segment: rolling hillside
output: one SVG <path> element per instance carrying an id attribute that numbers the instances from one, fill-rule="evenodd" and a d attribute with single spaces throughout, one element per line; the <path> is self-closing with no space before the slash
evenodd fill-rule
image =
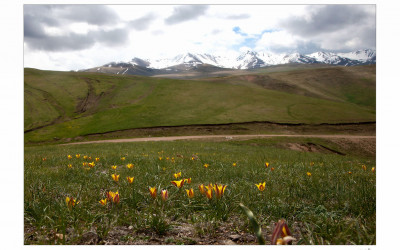
<path id="1" fill-rule="evenodd" d="M 375 121 L 375 66 L 359 66 L 355 67 L 339 67 L 302 69 L 272 72 L 265 72 L 262 68 L 245 75 L 237 75 L 195 80 L 184 80 L 137 76 L 121 76 L 83 72 L 60 72 L 25 69 L 24 90 L 24 118 L 25 142 L 51 141 L 55 139 L 72 138 L 89 134 L 136 128 L 163 126 L 175 126 L 193 124 L 217 124 L 256 121 L 266 121 L 282 123 L 305 123 L 309 124 L 326 123 L 339 123 Z"/>

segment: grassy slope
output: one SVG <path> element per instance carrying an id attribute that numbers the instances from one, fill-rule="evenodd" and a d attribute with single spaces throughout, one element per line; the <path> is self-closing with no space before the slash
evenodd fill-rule
<path id="1" fill-rule="evenodd" d="M 237 79 L 221 78 L 217 80 L 184 80 L 153 78 L 134 76 L 118 76 L 92 73 L 56 72 L 25 69 L 25 130 L 53 123 L 58 123 L 25 134 L 26 141 L 41 141 L 50 140 L 54 137 L 69 138 L 92 133 L 98 133 L 131 128 L 196 124 L 213 124 L 252 121 L 266 121 L 296 123 L 319 123 L 328 122 L 333 123 L 371 121 L 375 120 L 375 80 L 363 67 L 349 72 L 336 67 L 333 79 L 343 79 L 330 87 L 332 74 L 324 69 L 300 70 L 257 75 L 261 80 L 266 77 L 288 83 L 281 88 L 269 88 L 264 85 L 242 77 Z M 89 90 L 92 94 L 84 112 L 78 112 L 77 108 L 87 96 Z M 319 95 L 307 94 L 302 86 L 306 84 L 311 91 L 323 91 Z M 344 79 L 357 79 L 349 84 Z M 311 81 L 305 76 L 311 76 L 317 80 Z M 289 85 L 304 92 L 294 91 Z M 361 95 L 356 94 L 362 89 Z M 320 82 L 318 78 L 326 79 Z"/>

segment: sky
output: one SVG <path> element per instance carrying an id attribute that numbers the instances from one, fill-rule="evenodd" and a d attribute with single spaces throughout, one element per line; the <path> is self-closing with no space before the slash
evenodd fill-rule
<path id="1" fill-rule="evenodd" d="M 114 61 L 129 61 L 135 57 L 146 59 L 167 58 L 188 52 L 221 55 L 234 55 L 249 50 L 273 53 L 290 53 L 297 52 L 306 54 L 318 51 L 347 52 L 362 49 L 376 49 L 376 5 L 198 5 L 48 5 L 26 4 L 23 9 L 24 37 L 24 67 L 52 70 L 77 70 L 99 66 Z"/>

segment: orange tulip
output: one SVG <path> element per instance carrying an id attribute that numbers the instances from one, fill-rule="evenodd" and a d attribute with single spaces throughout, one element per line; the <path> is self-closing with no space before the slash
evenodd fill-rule
<path id="1" fill-rule="evenodd" d="M 179 181 L 172 181 L 170 182 L 176 186 L 176 187 L 181 188 L 182 188 L 184 184 L 184 180 L 182 179 Z"/>
<path id="2" fill-rule="evenodd" d="M 156 187 L 149 187 L 149 189 L 151 197 L 156 198 L 157 194 L 157 192 Z"/>

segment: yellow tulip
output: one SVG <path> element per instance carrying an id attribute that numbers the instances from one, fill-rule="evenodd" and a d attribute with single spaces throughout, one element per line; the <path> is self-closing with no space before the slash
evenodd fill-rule
<path id="1" fill-rule="evenodd" d="M 76 158 L 80 158 L 80 154 L 76 154 Z"/>
<path id="2" fill-rule="evenodd" d="M 194 196 L 194 192 L 192 187 L 190 190 L 186 190 L 187 194 L 187 195 L 189 198 L 193 198 Z"/>
<path id="3" fill-rule="evenodd" d="M 72 198 L 74 197 L 68 197 L 67 195 L 66 200 L 66 206 L 67 204 L 68 208 L 71 208 L 78 204 L 80 203 L 75 201 L 77 200 Z"/>
<path id="4" fill-rule="evenodd" d="M 114 170 L 116 170 L 117 166 L 115 165 L 114 165 L 110 167 Z"/>
<path id="5" fill-rule="evenodd" d="M 128 169 L 130 169 L 134 167 L 134 164 L 130 163 L 126 165 Z"/>
<path id="6" fill-rule="evenodd" d="M 175 179 L 176 179 L 181 177 L 181 172 L 177 173 L 176 173 L 173 175 Z"/>
<path id="7" fill-rule="evenodd" d="M 100 204 L 104 206 L 106 205 L 107 201 L 106 197 L 105 199 L 99 201 Z"/>
<path id="8" fill-rule="evenodd" d="M 133 183 L 134 179 L 134 177 L 129 177 L 128 175 L 127 179 L 130 184 Z"/>
<path id="9" fill-rule="evenodd" d="M 265 189 L 266 182 L 262 182 L 264 183 L 255 184 L 260 191 L 264 191 Z"/>
<path id="10" fill-rule="evenodd" d="M 108 200 L 112 202 L 117 204 L 118 202 L 119 204 L 120 196 L 118 192 L 117 190 L 115 193 L 111 191 L 108 191 L 106 194 Z"/>
<path id="11" fill-rule="evenodd" d="M 215 184 L 214 187 L 214 188 L 216 195 L 217 198 L 221 198 L 222 197 L 227 186 L 228 185 L 224 185 L 220 184 L 219 185 Z"/>
<path id="12" fill-rule="evenodd" d="M 157 192 L 156 187 L 149 187 L 149 189 L 151 197 L 156 198 L 157 194 Z"/>
<path id="13" fill-rule="evenodd" d="M 212 199 L 212 189 L 207 189 L 206 193 L 206 197 L 209 199 Z"/>
<path id="14" fill-rule="evenodd" d="M 205 192 L 205 188 L 204 184 L 200 184 L 202 185 L 199 185 L 199 189 L 201 194 L 205 194 L 206 190 Z"/>
<path id="15" fill-rule="evenodd" d="M 309 172 L 307 172 L 307 176 L 309 176 L 309 177 L 313 175 Z"/>
<path id="16" fill-rule="evenodd" d="M 184 180 L 182 179 L 179 181 L 172 181 L 170 182 L 176 186 L 176 187 L 181 188 L 182 188 L 184 184 Z"/>
<path id="17" fill-rule="evenodd" d="M 168 199 L 168 191 L 166 190 L 162 190 L 161 192 L 161 196 L 164 201 Z"/>
<path id="18" fill-rule="evenodd" d="M 119 180 L 120 175 L 113 174 L 111 175 L 113 180 L 116 182 L 120 181 Z"/>

